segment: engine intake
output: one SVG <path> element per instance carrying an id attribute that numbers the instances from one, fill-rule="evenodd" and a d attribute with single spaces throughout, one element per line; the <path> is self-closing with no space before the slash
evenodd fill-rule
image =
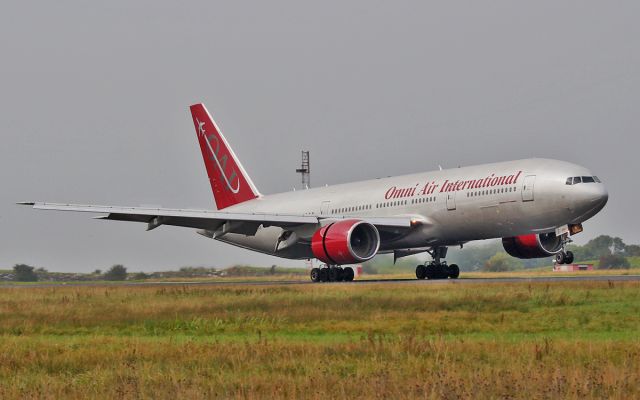
<path id="1" fill-rule="evenodd" d="M 531 234 L 505 238 L 502 239 L 504 250 L 510 255 L 514 257 L 524 259 L 548 257 L 560 252 L 562 248 L 562 243 L 561 238 L 552 233 L 544 233 L 540 234 Z"/>
<path id="2" fill-rule="evenodd" d="M 311 248 L 314 255 L 319 260 L 328 264 L 335 265 L 349 264 L 367 261 L 375 256 L 380 246 L 380 237 L 377 228 L 373 225 L 364 221 L 352 219 L 335 222 L 323 227 L 316 231 L 313 236 L 311 242 Z"/>

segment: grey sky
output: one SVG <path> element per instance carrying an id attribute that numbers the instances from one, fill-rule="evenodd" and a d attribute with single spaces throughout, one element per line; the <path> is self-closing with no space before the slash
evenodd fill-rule
<path id="1" fill-rule="evenodd" d="M 199 2 L 120 1 L 98 2 L 3 2 L 0 25 L 0 267 L 25 262 L 55 270 L 89 271 L 122 262 L 131 270 L 150 270 L 185 265 L 226 265 L 237 263 L 299 265 L 303 263 L 262 256 L 199 237 L 190 229 L 164 227 L 147 233 L 140 224 L 94 221 L 86 214 L 40 212 L 12 205 L 21 199 L 123 205 L 157 204 L 167 207 L 211 208 L 213 202 L 188 110 L 190 103 L 204 101 L 262 193 L 284 192 L 299 184 L 294 171 L 302 148 L 311 150 L 313 184 L 320 185 L 449 167 L 537 156 L 562 159 L 585 165 L 602 178 L 611 193 L 606 209 L 585 225 L 586 232 L 577 237 L 580 243 L 602 233 L 618 235 L 628 242 L 640 242 L 637 211 L 640 84 L 640 1 L 347 2 L 343 1 Z"/>

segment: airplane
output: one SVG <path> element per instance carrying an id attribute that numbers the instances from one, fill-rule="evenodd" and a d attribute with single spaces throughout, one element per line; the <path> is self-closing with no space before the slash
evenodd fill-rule
<path id="1" fill-rule="evenodd" d="M 206 210 L 108 206 L 27 202 L 19 203 L 36 209 L 98 213 L 98 219 L 146 223 L 149 231 L 164 225 L 194 228 L 200 235 L 242 248 L 288 259 L 318 259 L 324 264 L 309 271 L 312 282 L 351 281 L 355 278 L 351 265 L 364 262 L 379 254 L 393 254 L 394 259 L 422 253 L 430 254 L 431 260 L 417 266 L 415 272 L 417 279 L 457 279 L 461 269 L 455 264 L 447 265 L 445 260 L 448 247 L 461 246 L 475 240 L 501 238 L 506 252 L 512 256 L 524 259 L 554 256 L 557 263 L 572 264 L 574 255 L 565 248 L 573 236 L 583 230 L 582 223 L 597 214 L 607 203 L 608 193 L 601 180 L 584 167 L 564 161 L 548 159 L 527 159 L 440 170 L 308 189 L 269 195 L 260 193 L 204 105 L 195 103 L 190 109 L 217 210 Z"/>

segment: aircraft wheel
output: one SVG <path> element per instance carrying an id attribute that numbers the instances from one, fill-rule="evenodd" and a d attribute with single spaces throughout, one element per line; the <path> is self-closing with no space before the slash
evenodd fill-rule
<path id="1" fill-rule="evenodd" d="M 447 265 L 445 264 L 439 264 L 441 265 L 436 265 L 435 268 L 436 274 L 435 279 L 447 279 L 449 274 L 449 269 Z"/>
<path id="2" fill-rule="evenodd" d="M 338 281 L 339 276 L 339 272 L 338 268 L 340 267 L 330 267 L 329 270 L 329 280 L 330 282 L 334 282 Z"/>
<path id="3" fill-rule="evenodd" d="M 327 282 L 329 279 L 329 268 L 321 268 L 319 274 L 319 280 L 322 282 Z"/>
<path id="4" fill-rule="evenodd" d="M 353 281 L 354 279 L 355 274 L 353 268 L 349 267 L 345 267 L 343 271 L 343 280 L 346 281 Z"/>
<path id="5" fill-rule="evenodd" d="M 344 279 L 344 269 L 341 267 L 336 267 L 336 281 L 339 282 L 343 281 Z"/>
<path id="6" fill-rule="evenodd" d="M 425 267 L 426 275 L 425 273 L 426 279 L 431 280 L 436 279 L 438 278 L 438 274 L 437 267 L 433 264 L 431 263 Z"/>
<path id="7" fill-rule="evenodd" d="M 449 270 L 448 274 L 449 278 L 453 279 L 457 279 L 459 276 L 460 272 L 459 268 L 457 264 L 452 264 L 450 265 L 449 266 Z"/>
<path id="8" fill-rule="evenodd" d="M 566 260 L 565 254 L 564 252 L 560 252 L 555 255 L 555 259 L 557 264 L 565 264 L 565 258 Z"/>
<path id="9" fill-rule="evenodd" d="M 417 279 L 418 279 L 422 280 L 426 278 L 427 274 L 427 268 L 423 265 L 418 265 L 416 268 L 415 272 Z"/>
<path id="10" fill-rule="evenodd" d="M 314 282 L 319 282 L 320 280 L 320 269 L 318 268 L 312 268 L 310 273 L 310 277 L 313 283 Z"/>
<path id="11" fill-rule="evenodd" d="M 569 251 L 567 251 L 565 257 L 565 263 L 568 264 L 572 264 L 574 261 L 574 256 L 573 252 Z"/>

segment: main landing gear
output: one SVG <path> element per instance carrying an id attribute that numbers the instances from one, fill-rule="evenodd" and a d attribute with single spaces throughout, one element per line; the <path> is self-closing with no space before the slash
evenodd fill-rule
<path id="1" fill-rule="evenodd" d="M 415 270 L 417 279 L 427 279 L 431 280 L 438 279 L 448 279 L 446 278 L 456 279 L 459 277 L 460 271 L 458 265 L 455 264 L 447 265 L 446 261 L 441 261 L 441 258 L 446 257 L 447 247 L 436 247 L 427 252 L 433 257 L 432 261 L 423 265 L 418 265 Z"/>
<path id="2" fill-rule="evenodd" d="M 330 282 L 353 281 L 355 275 L 354 270 L 350 267 L 330 266 L 326 266 L 326 265 L 319 268 L 313 268 L 310 273 L 310 277 L 313 282 Z"/>

